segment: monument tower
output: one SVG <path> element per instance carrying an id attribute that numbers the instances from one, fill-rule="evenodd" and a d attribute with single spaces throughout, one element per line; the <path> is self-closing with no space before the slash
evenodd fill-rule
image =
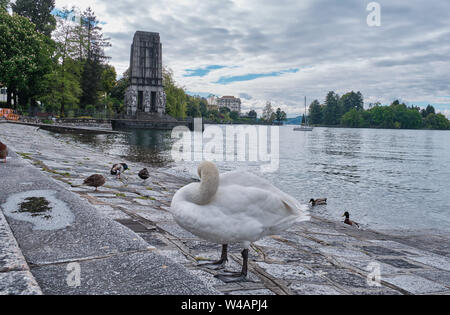
<path id="1" fill-rule="evenodd" d="M 162 65 L 162 47 L 159 33 L 137 31 L 134 36 L 131 48 L 130 67 L 130 85 L 126 91 L 125 96 L 125 105 L 127 118 L 138 119 L 152 119 L 165 116 L 166 96 L 163 88 Z"/>

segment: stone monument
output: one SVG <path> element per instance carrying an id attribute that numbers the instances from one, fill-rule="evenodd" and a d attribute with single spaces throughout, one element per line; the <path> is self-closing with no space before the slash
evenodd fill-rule
<path id="1" fill-rule="evenodd" d="M 125 105 L 127 118 L 136 119 L 151 119 L 162 118 L 165 116 L 166 100 L 166 96 L 163 89 L 162 66 L 162 47 L 159 33 L 137 31 L 134 36 L 133 43 L 131 47 L 130 68 L 130 85 L 126 91 L 125 96 Z"/>

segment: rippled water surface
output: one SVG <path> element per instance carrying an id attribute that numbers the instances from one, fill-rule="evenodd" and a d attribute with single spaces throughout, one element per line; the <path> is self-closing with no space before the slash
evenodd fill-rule
<path id="1" fill-rule="evenodd" d="M 338 220 L 345 210 L 350 212 L 354 220 L 372 228 L 387 229 L 401 229 L 434 228 L 450 231 L 450 131 L 352 129 L 315 128 L 313 132 L 294 132 L 292 126 L 280 127 L 280 160 L 278 172 L 261 174 L 278 187 L 294 196 L 305 205 L 312 198 L 328 197 L 328 205 L 314 208 L 312 212 Z M 171 149 L 174 141 L 171 137 L 171 132 L 141 130 L 122 135 L 78 136 L 59 135 L 63 137 L 72 137 L 77 141 L 104 151 L 109 154 L 117 154 L 131 160 L 166 168 L 170 171 L 183 176 L 195 176 L 198 162 L 188 162 L 174 163 L 171 157 Z M 220 171 L 244 169 L 254 172 L 261 171 L 258 163 L 219 162 Z"/>

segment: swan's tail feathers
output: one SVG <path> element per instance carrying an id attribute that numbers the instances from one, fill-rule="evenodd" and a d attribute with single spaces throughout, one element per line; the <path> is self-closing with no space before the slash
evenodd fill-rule
<path id="1" fill-rule="evenodd" d="M 294 204 L 283 201 L 283 203 L 288 210 L 296 217 L 295 222 L 301 222 L 308 221 L 310 220 L 310 216 L 307 205 L 306 207 L 297 203 Z"/>

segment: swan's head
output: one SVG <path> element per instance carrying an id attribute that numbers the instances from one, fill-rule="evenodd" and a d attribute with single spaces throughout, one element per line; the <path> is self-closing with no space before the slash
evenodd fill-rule
<path id="1" fill-rule="evenodd" d="M 194 185 L 192 190 L 189 191 L 189 200 L 199 205 L 205 205 L 209 203 L 214 197 L 218 189 L 219 185 L 219 171 L 214 163 L 205 161 L 200 164 L 198 168 L 198 174 L 202 183 Z"/>
<path id="2" fill-rule="evenodd" d="M 198 168 L 198 174 L 201 180 L 215 177 L 219 178 L 219 172 L 215 164 L 211 162 L 207 161 L 205 161 L 201 163 Z"/>

